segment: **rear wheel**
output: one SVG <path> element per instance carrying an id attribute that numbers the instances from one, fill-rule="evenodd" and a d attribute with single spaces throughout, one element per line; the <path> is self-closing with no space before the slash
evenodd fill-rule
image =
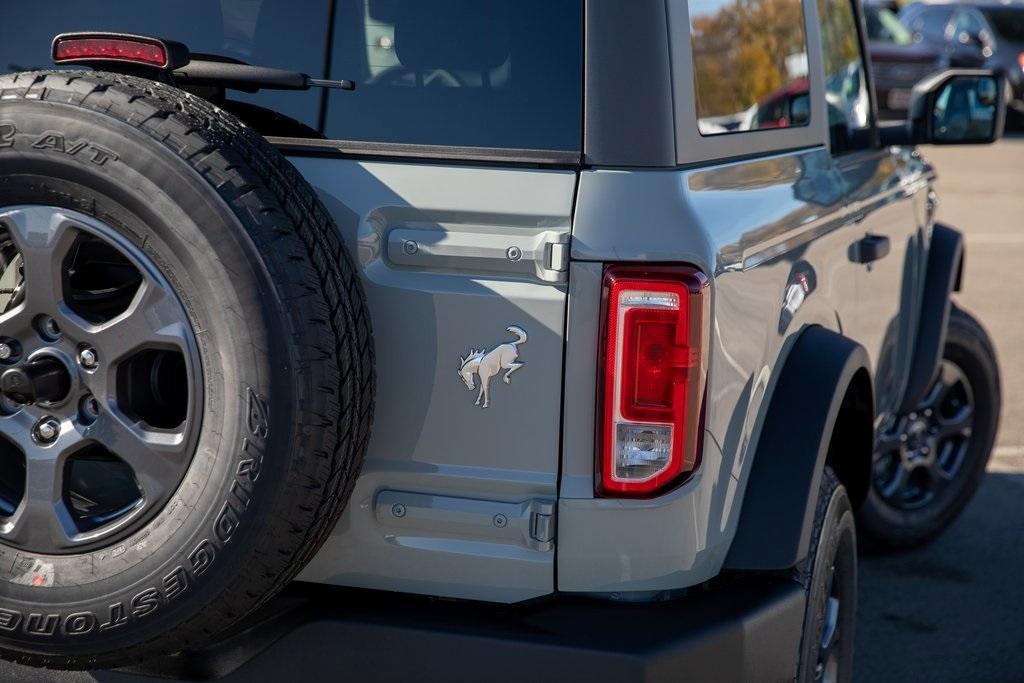
<path id="1" fill-rule="evenodd" d="M 811 548 L 808 558 L 796 576 L 807 588 L 807 600 L 798 674 L 799 683 L 818 681 L 838 683 L 852 680 L 853 650 L 857 595 L 856 538 L 853 512 L 847 493 L 830 467 L 826 467 L 822 476 Z"/>
<path id="2" fill-rule="evenodd" d="M 858 526 L 865 540 L 875 549 L 898 549 L 919 545 L 935 537 L 952 523 L 970 500 L 981 481 L 995 440 L 1001 403 L 998 367 L 992 342 L 978 322 L 966 312 L 954 306 L 951 315 L 944 354 L 936 380 L 917 408 L 880 433 L 877 439 L 871 490 L 859 512 Z"/>
<path id="3" fill-rule="evenodd" d="M 367 314 L 355 269 L 328 214 L 293 167 L 260 137 L 209 103 L 162 84 L 110 74 L 50 72 L 0 77 L 0 520 L 0 653 L 7 658 L 42 666 L 80 668 L 130 663 L 206 641 L 259 606 L 290 581 L 323 543 L 348 500 L 368 440 L 373 400 L 372 342 Z"/>

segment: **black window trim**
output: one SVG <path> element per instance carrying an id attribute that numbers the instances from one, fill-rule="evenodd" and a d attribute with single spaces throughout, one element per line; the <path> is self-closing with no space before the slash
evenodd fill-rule
<path id="1" fill-rule="evenodd" d="M 522 149 L 374 142 L 334 139 L 291 138 L 269 136 L 267 140 L 284 154 L 300 156 L 307 155 L 355 158 L 378 158 L 392 161 L 405 159 L 421 161 L 494 163 L 565 168 L 579 168 L 582 164 L 582 151 Z"/>
<path id="2" fill-rule="evenodd" d="M 860 52 L 860 57 L 865 78 L 865 86 L 868 92 L 870 110 L 869 115 L 869 142 L 866 149 L 871 150 L 879 149 L 881 146 L 879 130 L 878 107 L 873 72 L 870 61 L 869 41 L 867 34 L 866 21 L 863 4 L 857 0 L 846 0 L 852 4 L 858 35 L 858 41 Z M 864 150 L 851 150 L 848 154 Z M 846 156 L 841 154 L 836 156 Z"/>

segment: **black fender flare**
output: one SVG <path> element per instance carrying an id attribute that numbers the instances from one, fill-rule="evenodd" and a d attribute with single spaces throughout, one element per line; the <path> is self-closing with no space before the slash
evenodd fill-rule
<path id="1" fill-rule="evenodd" d="M 869 373 L 868 354 L 861 345 L 820 325 L 804 328 L 791 348 L 773 391 L 757 444 L 751 472 L 746 487 L 736 533 L 724 565 L 728 569 L 773 571 L 793 567 L 809 553 L 818 493 L 832 438 L 848 390 L 861 372 Z M 870 466 L 871 438 L 866 441 L 866 465 Z M 870 390 L 866 400 L 872 401 Z"/>
<path id="2" fill-rule="evenodd" d="M 961 288 L 964 248 L 962 233 L 948 226 L 937 223 L 933 227 L 914 349 L 907 386 L 898 411 L 902 414 L 908 413 L 918 405 L 936 378 L 944 349 L 951 305 L 950 294 Z"/>

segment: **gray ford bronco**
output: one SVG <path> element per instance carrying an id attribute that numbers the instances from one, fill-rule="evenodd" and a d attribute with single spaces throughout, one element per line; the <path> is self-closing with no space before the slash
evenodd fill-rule
<path id="1" fill-rule="evenodd" d="M 849 680 L 852 667 L 858 542 L 883 550 L 920 544 L 949 525 L 979 485 L 996 430 L 1001 390 L 993 349 L 981 327 L 949 298 L 962 284 L 963 238 L 935 220 L 934 172 L 914 145 L 992 143 L 1002 132 L 1005 107 L 1001 77 L 984 71 L 943 71 L 918 84 L 906 123 L 878 126 L 860 8 L 849 0 L 205 0 L 134 2 L 52 0 L 25 6 L 1 25 L 0 142 L 0 653 L 9 660 L 51 668 L 129 667 L 185 677 L 509 680 Z"/>

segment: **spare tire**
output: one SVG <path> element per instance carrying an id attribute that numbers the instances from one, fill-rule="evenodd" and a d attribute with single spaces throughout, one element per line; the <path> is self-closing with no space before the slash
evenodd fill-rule
<path id="1" fill-rule="evenodd" d="M 328 213 L 295 169 L 259 135 L 208 102 L 164 84 L 118 75 L 89 72 L 37 72 L 0 77 L 0 546 L 0 654 L 7 659 L 46 667 L 81 668 L 127 664 L 208 641 L 271 597 L 297 574 L 326 539 L 351 494 L 369 438 L 374 395 L 372 330 L 356 270 Z"/>

